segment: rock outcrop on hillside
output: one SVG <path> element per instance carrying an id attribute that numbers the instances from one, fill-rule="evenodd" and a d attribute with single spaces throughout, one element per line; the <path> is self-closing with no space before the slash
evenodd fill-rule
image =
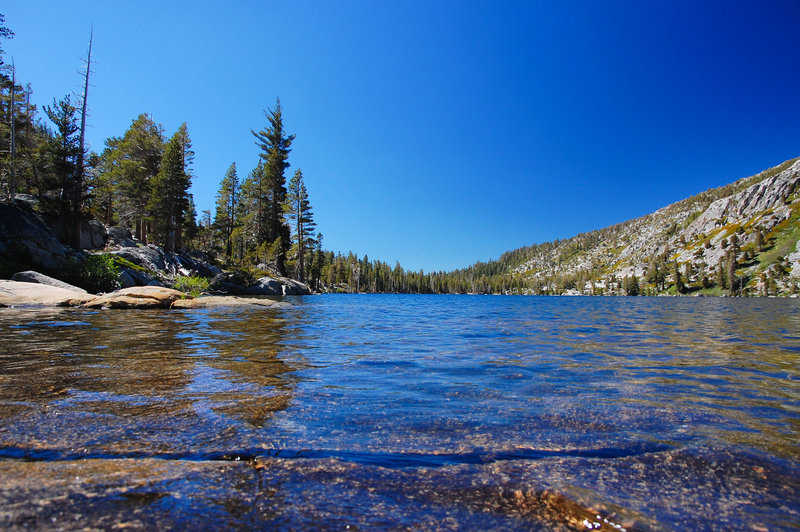
<path id="1" fill-rule="evenodd" d="M 651 214 L 613 226 L 564 240 L 517 250 L 528 258 L 512 269 L 515 274 L 553 284 L 553 279 L 569 276 L 588 279 L 585 285 L 573 287 L 577 292 L 592 293 L 596 283 L 606 289 L 626 276 L 645 277 L 654 263 L 664 265 L 677 263 L 681 271 L 689 271 L 689 281 L 699 282 L 700 275 L 711 275 L 721 267 L 727 268 L 733 252 L 737 274 L 744 279 L 764 283 L 760 279 L 769 266 L 761 263 L 758 257 L 765 247 L 787 248 L 785 254 L 763 259 L 782 262 L 775 275 L 779 288 L 787 290 L 800 280 L 800 263 L 793 254 L 800 231 L 800 159 L 794 159 L 754 176 L 742 179 L 730 185 L 705 192 L 663 208 Z"/>
<path id="2" fill-rule="evenodd" d="M 192 276 L 213 277 L 221 273 L 220 269 L 199 258 L 186 254 L 169 253 L 157 246 L 150 244 L 123 247 L 109 251 L 111 254 L 119 256 L 148 271 L 125 269 L 123 284 L 133 282 L 137 285 L 150 285 L 158 283 L 156 276 Z"/>

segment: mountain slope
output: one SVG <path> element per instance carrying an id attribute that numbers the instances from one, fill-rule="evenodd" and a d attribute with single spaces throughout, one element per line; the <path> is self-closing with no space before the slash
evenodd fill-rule
<path id="1" fill-rule="evenodd" d="M 669 292 L 749 295 L 782 294 L 796 293 L 800 279 L 800 200 L 800 157 L 726 186 L 710 190 L 670 205 L 648 215 L 596 231 L 581 234 L 569 239 L 521 248 L 505 254 L 497 261 L 476 266 L 495 273 L 502 271 L 524 284 L 528 293 L 620 293 L 638 291 L 631 285 L 635 276 L 639 292 L 653 294 Z"/>

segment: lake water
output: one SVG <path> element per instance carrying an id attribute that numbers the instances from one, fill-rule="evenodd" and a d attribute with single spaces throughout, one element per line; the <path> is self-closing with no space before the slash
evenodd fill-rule
<path id="1" fill-rule="evenodd" d="M 0 528 L 239 528 L 412 529 L 800 530 L 800 301 L 768 299 L 628 298 L 353 295 L 328 295 L 288 299 L 292 306 L 272 309 L 219 309 L 184 311 L 111 311 L 0 309 Z"/>

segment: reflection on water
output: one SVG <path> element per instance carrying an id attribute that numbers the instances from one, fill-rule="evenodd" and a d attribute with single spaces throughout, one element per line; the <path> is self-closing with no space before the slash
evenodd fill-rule
<path id="1" fill-rule="evenodd" d="M 246 316 L 241 322 L 237 314 L 208 311 L 190 313 L 151 311 L 133 313 L 19 310 L 2 314 L 5 324 L 0 352 L 0 418 L 5 422 L 1 432 L 6 446 L 40 445 L 84 448 L 87 452 L 129 450 L 191 451 L 202 445 L 228 446 L 228 435 L 252 445 L 261 442 L 245 438 L 256 427 L 262 427 L 271 414 L 288 406 L 297 379 L 292 372 L 299 366 L 288 364 L 279 356 L 286 321 L 268 310 Z"/>
<path id="2" fill-rule="evenodd" d="M 154 312 L 0 309 L 0 456 L 47 461 L 63 469 L 81 455 L 121 466 L 119 459 L 142 458 L 221 460 L 239 458 L 255 466 L 216 500 L 226 500 L 218 526 L 336 526 L 350 522 L 367 526 L 507 528 L 530 527 L 585 527 L 584 521 L 638 528 L 795 528 L 800 521 L 800 364 L 800 304 L 790 300 L 368 296 L 295 297 L 292 308 Z M 145 496 L 134 505 L 177 515 L 166 493 Z M 127 517 L 113 497 L 96 508 L 97 515 Z M 178 475 L 202 494 L 198 464 Z M 141 473 L 138 468 L 124 484 L 128 490 Z M 169 526 L 192 523 L 185 515 Z M 15 489 L 29 495 L 23 481 Z M 164 468 L 154 468 L 152 483 Z"/>

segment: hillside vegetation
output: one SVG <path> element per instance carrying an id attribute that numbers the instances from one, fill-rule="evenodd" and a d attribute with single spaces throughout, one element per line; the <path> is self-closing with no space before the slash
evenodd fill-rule
<path id="1" fill-rule="evenodd" d="M 475 266 L 488 272 L 503 273 L 524 291 L 539 293 L 626 293 L 631 294 L 692 293 L 744 295 L 775 295 L 796 293 L 800 279 L 800 255 L 797 245 L 800 234 L 800 206 L 798 188 L 800 181 L 800 157 L 726 186 L 706 191 L 663 208 L 651 214 L 616 225 L 563 240 L 518 249 L 505 254 L 494 263 Z"/>

